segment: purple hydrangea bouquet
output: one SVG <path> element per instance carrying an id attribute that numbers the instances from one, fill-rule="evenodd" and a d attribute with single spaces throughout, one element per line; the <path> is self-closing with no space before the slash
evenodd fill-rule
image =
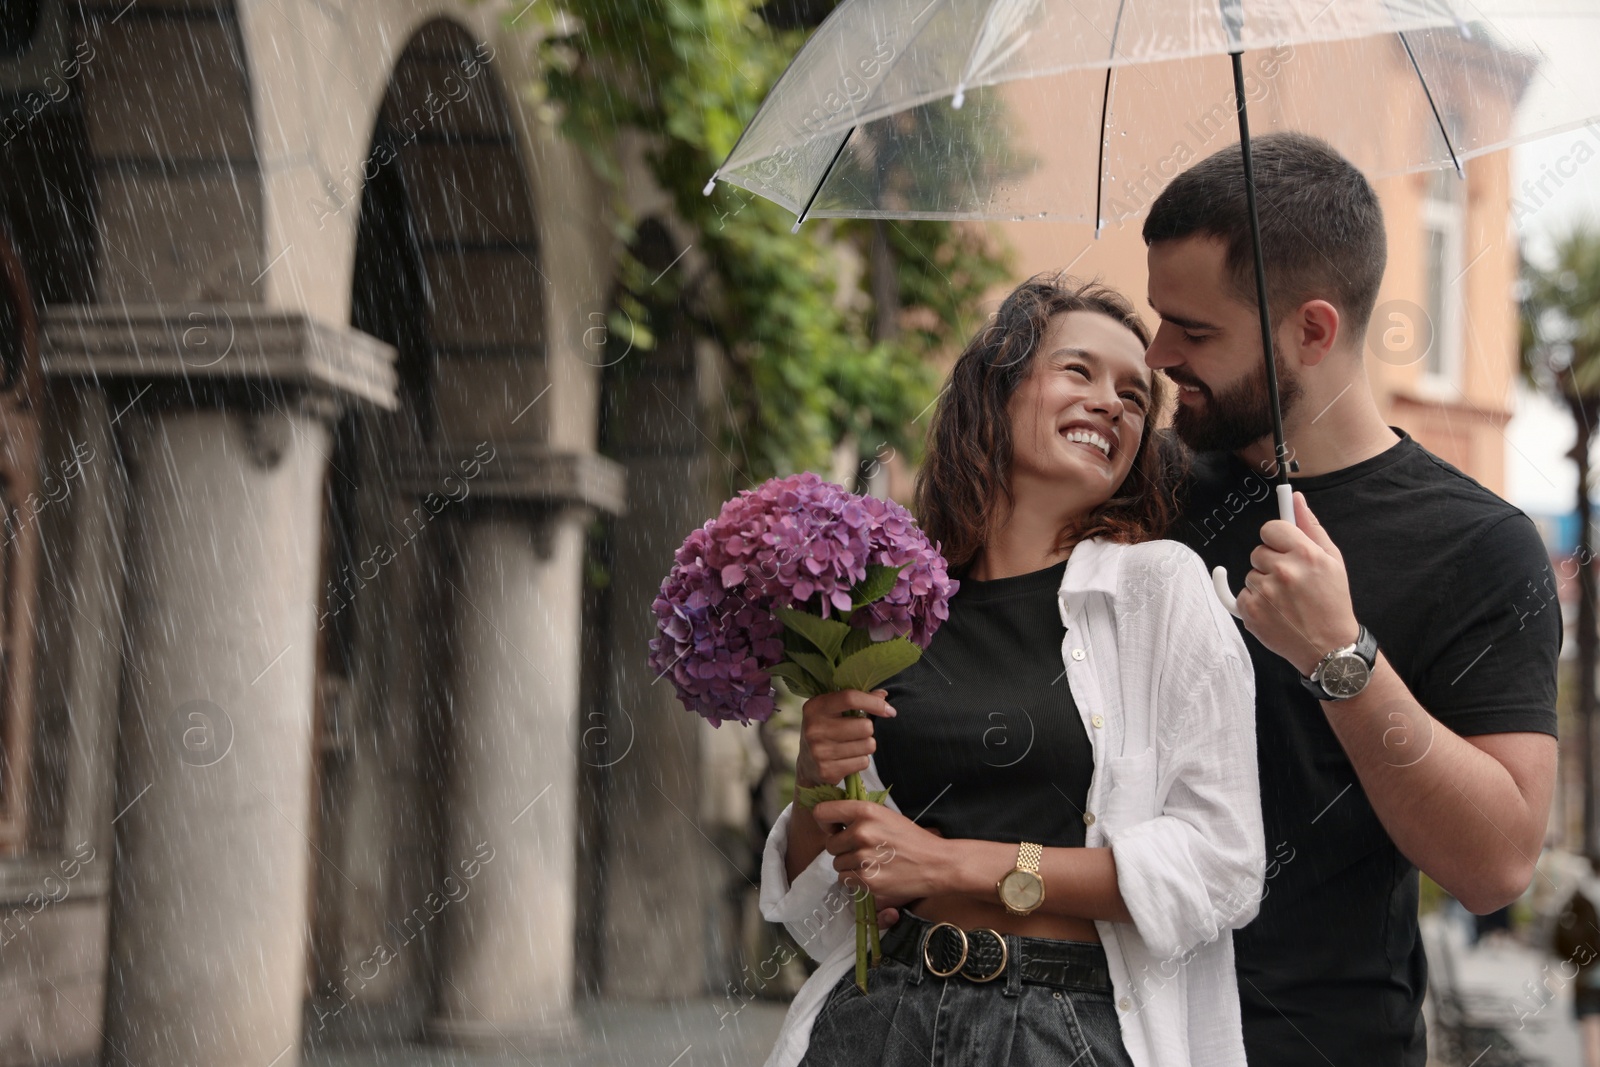
<path id="1" fill-rule="evenodd" d="M 650 641 L 650 664 L 659 676 L 670 675 L 682 703 L 717 727 L 726 721 L 762 723 L 775 711 L 772 677 L 782 678 L 790 690 L 804 697 L 846 689 L 869 691 L 917 661 L 948 612 L 948 600 L 960 584 L 948 577 L 946 562 L 899 503 L 855 494 L 808 472 L 771 480 L 726 502 L 717 517 L 691 533 L 682 545 L 654 603 L 659 635 Z M 880 959 L 875 900 L 865 891 L 856 895 L 856 983 L 865 992 L 869 953 L 874 967 Z M 795 801 L 808 809 L 822 800 L 848 798 L 882 803 L 888 791 L 864 791 L 859 774 L 850 774 L 842 786 L 797 787 Z"/>

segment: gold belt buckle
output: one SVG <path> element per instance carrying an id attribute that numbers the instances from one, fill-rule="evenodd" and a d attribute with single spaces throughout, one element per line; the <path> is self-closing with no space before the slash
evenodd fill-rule
<path id="1" fill-rule="evenodd" d="M 933 925 L 925 936 L 923 942 L 923 954 L 925 966 L 929 972 L 940 978 L 947 978 L 957 973 L 965 963 L 968 954 L 969 946 L 966 931 L 952 923 L 942 921 Z M 933 964 L 929 956 L 929 946 L 934 935 L 941 927 L 948 927 L 960 934 L 962 946 L 960 958 L 954 966 L 946 971 L 939 971 Z"/>
<path id="2" fill-rule="evenodd" d="M 993 972 L 985 976 L 977 977 L 966 975 L 972 982 L 988 982 L 1000 976 L 1005 970 L 1008 959 L 1008 948 L 1005 938 L 997 931 L 991 928 L 979 928 L 973 932 L 984 932 L 990 934 L 999 942 L 1001 949 L 1001 960 Z"/>

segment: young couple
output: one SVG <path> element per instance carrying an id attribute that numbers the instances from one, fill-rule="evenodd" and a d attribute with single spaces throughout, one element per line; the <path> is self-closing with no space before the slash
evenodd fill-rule
<path id="1" fill-rule="evenodd" d="M 806 702 L 797 781 L 817 785 L 860 771 L 870 789 L 893 786 L 886 805 L 844 800 L 784 811 L 766 842 L 761 907 L 822 964 L 794 1000 L 768 1067 L 1273 1064 L 1423 1065 L 1426 967 L 1417 924 L 1418 868 L 1477 913 L 1499 909 L 1528 886 L 1546 827 L 1555 765 L 1555 668 L 1561 621 L 1542 544 L 1528 518 L 1382 420 L 1363 368 L 1364 336 L 1387 258 L 1382 213 L 1367 180 L 1324 142 L 1287 133 L 1258 139 L 1253 150 L 1285 429 L 1297 463 L 1296 523 L 1278 521 L 1270 488 L 1273 454 L 1245 196 L 1236 144 L 1181 174 L 1154 204 L 1142 231 L 1149 249 L 1149 301 L 1161 320 L 1152 339 L 1127 300 L 1106 288 L 1036 278 L 1016 289 L 959 358 L 936 412 L 915 509 L 962 584 L 924 658 L 876 692 L 829 693 Z M 863 994 L 854 983 L 853 913 L 845 886 L 863 880 L 877 896 L 883 955 Z M 1239 623 L 1220 607 L 1207 573 L 1226 564 L 1238 594 Z M 1172 429 L 1187 451 L 1156 426 L 1175 398 Z"/>

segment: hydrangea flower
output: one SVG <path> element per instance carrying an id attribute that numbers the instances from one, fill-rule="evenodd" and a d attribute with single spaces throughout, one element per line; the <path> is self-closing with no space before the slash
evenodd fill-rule
<path id="1" fill-rule="evenodd" d="M 893 501 L 852 494 L 810 472 L 770 480 L 727 501 L 716 517 L 688 535 L 652 606 L 659 633 L 650 643 L 650 665 L 659 675 L 670 675 L 682 703 L 718 727 L 724 721 L 762 722 L 775 711 L 770 670 L 784 659 L 783 627 L 774 610 L 789 606 L 866 630 L 875 642 L 902 636 L 924 649 L 948 614 L 948 598 L 958 589 L 937 546 L 929 542 L 906 509 Z M 852 589 L 867 576 L 869 566 L 902 567 L 891 590 L 877 601 L 853 610 Z"/>

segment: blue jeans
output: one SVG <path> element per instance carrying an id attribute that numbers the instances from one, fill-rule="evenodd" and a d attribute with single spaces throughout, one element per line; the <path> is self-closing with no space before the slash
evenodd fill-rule
<path id="1" fill-rule="evenodd" d="M 853 967 L 834 985 L 815 1020 L 801 1067 L 1133 1067 L 1121 1038 L 1119 1021 L 1111 994 L 1062 990 L 1018 980 L 1014 972 L 988 983 L 975 983 L 958 974 L 942 979 L 924 969 L 885 957 L 869 971 L 866 995 L 856 987 Z"/>

